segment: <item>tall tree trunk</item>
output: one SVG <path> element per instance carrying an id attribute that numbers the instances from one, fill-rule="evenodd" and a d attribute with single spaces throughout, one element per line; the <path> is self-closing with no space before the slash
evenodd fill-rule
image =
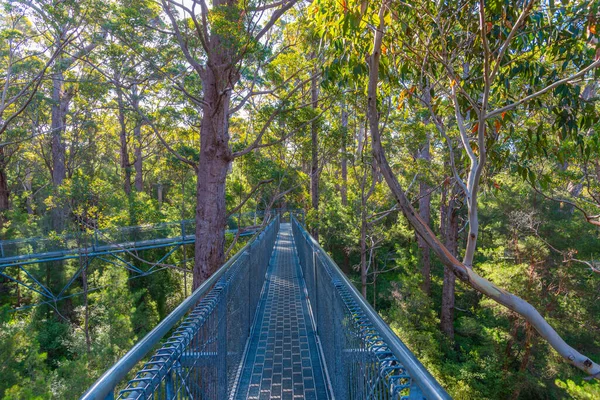
<path id="1" fill-rule="evenodd" d="M 526 321 L 525 328 L 525 341 L 524 346 L 525 350 L 518 370 L 520 374 L 524 373 L 529 363 L 531 352 L 531 348 L 533 336 L 533 329 L 530 323 Z M 522 380 L 518 381 L 514 390 L 510 398 L 515 400 L 519 398 L 522 390 L 525 386 L 526 382 Z"/>
<path id="2" fill-rule="evenodd" d="M 224 263 L 224 254 L 226 218 L 225 190 L 226 178 L 229 165 L 232 161 L 232 154 L 228 144 L 229 139 L 228 128 L 228 116 L 230 96 L 230 90 L 225 90 L 229 83 L 222 77 L 227 74 L 219 66 L 207 68 L 202 77 L 205 105 L 203 109 L 203 117 L 200 134 L 200 156 L 198 165 L 196 169 L 197 179 L 197 187 L 196 196 L 197 200 L 195 217 L 196 225 L 195 260 L 193 275 L 193 288 L 195 289 Z"/>
<path id="3" fill-rule="evenodd" d="M 367 250 L 366 235 L 367 231 L 366 208 L 366 203 L 363 196 L 363 200 L 361 206 L 361 223 L 360 246 L 361 250 L 360 259 L 361 286 L 361 291 L 364 298 L 367 299 Z"/>
<path id="4" fill-rule="evenodd" d="M 441 231 L 445 245 L 453 256 L 457 257 L 458 233 L 458 217 L 455 198 L 456 190 L 450 195 L 450 199 L 448 201 L 448 185 L 444 185 L 442 195 L 441 218 Z M 452 340 L 454 339 L 454 327 L 453 323 L 454 319 L 455 295 L 455 275 L 450 267 L 445 265 L 444 270 L 441 311 L 440 316 L 440 329 L 446 336 Z"/>
<path id="5" fill-rule="evenodd" d="M 52 182 L 55 193 L 56 193 L 66 177 L 66 147 L 64 141 L 64 134 L 66 130 L 66 121 L 70 103 L 74 93 L 72 90 L 65 90 L 64 85 L 64 73 L 58 66 L 52 77 L 53 88 L 52 95 L 51 120 L 51 150 Z M 64 263 L 60 261 L 46 263 L 46 285 L 56 296 L 62 288 L 65 282 Z M 55 232 L 59 233 L 65 230 L 66 223 L 67 210 L 60 198 L 58 204 L 54 205 L 51 211 L 51 229 Z M 69 298 L 60 302 L 58 306 L 59 312 L 63 315 L 69 316 L 71 310 Z"/>
<path id="6" fill-rule="evenodd" d="M 135 178 L 134 185 L 137 192 L 143 192 L 143 167 L 142 150 L 141 121 L 136 121 L 136 124 L 134 128 L 134 141 L 135 145 L 134 152 L 134 160 Z M 132 100 L 134 103 L 134 109 L 139 109 L 139 94 L 135 85 L 133 89 Z"/>
<path id="7" fill-rule="evenodd" d="M 431 262 L 430 249 L 426 242 L 421 236 L 417 235 L 417 241 L 421 256 L 421 269 L 423 280 L 422 289 L 427 295 L 431 295 Z M 424 223 L 428 225 L 430 224 L 431 207 L 431 198 L 429 185 L 421 179 L 419 191 L 419 214 Z M 423 146 L 418 153 L 417 158 L 429 163 L 430 159 L 430 139 L 428 134 Z"/>
<path id="8" fill-rule="evenodd" d="M 347 165 L 348 161 L 347 156 L 348 134 L 348 112 L 345 104 L 342 104 L 342 113 L 341 117 L 342 133 L 341 142 L 342 146 L 341 163 L 341 175 L 342 179 L 341 190 L 341 202 L 345 208 L 348 204 L 348 170 Z M 342 248 L 343 256 L 342 270 L 347 274 L 351 273 L 349 254 L 349 250 L 346 248 Z"/>
<path id="9" fill-rule="evenodd" d="M 310 178 L 311 206 L 318 216 L 319 208 L 319 186 L 318 141 L 318 124 L 316 119 L 311 124 L 311 169 Z M 318 97 L 317 78 L 315 73 L 311 80 L 311 96 L 312 106 L 315 111 L 318 106 Z M 315 227 L 312 233 L 315 239 L 318 241 L 319 235 L 318 227 Z"/>
<path id="10" fill-rule="evenodd" d="M 10 192 L 8 184 L 8 180 L 6 170 L 7 164 L 7 160 L 4 147 L 0 147 L 0 231 L 4 226 L 6 219 L 5 213 L 9 210 L 9 200 Z"/>
<path id="11" fill-rule="evenodd" d="M 52 104 L 51 111 L 51 124 L 52 140 L 51 144 L 52 162 L 52 181 L 55 186 L 61 185 L 66 176 L 66 166 L 65 162 L 66 158 L 66 152 L 63 137 L 66 125 L 66 119 L 70 98 L 69 94 L 64 92 L 64 77 L 62 72 L 59 71 L 54 74 L 53 79 Z"/>
<path id="12" fill-rule="evenodd" d="M 63 182 L 66 176 L 66 149 L 63 136 L 66 128 L 66 120 L 70 102 L 74 93 L 70 90 L 64 91 L 64 76 L 61 70 L 55 72 L 52 78 L 53 85 L 51 115 L 51 136 L 52 182 L 55 189 L 59 187 Z M 52 230 L 59 232 L 63 231 L 65 224 L 65 208 L 59 205 L 53 208 L 51 219 Z"/>
<path id="13" fill-rule="evenodd" d="M 125 193 L 129 196 L 131 193 L 131 171 L 128 150 L 127 129 L 125 117 L 125 108 L 124 106 L 122 89 L 117 85 L 116 89 L 117 93 L 118 111 L 118 118 L 120 126 L 120 162 L 121 172 L 123 175 L 123 186 Z"/>
<path id="14" fill-rule="evenodd" d="M 28 214 L 31 215 L 33 214 L 33 181 L 32 183 L 33 178 L 32 174 L 31 169 L 27 168 L 25 178 L 23 184 L 24 189 L 27 191 L 26 204 L 26 209 Z"/>
<path id="15" fill-rule="evenodd" d="M 6 213 L 9 208 L 9 189 L 7 176 L 6 172 L 7 162 L 4 150 L 4 147 L 0 147 L 0 239 L 4 239 L 4 235 L 1 232 L 6 221 Z M 4 301 L 9 300 L 10 294 L 10 282 L 6 277 L 2 276 L 0 279 L 0 298 Z M 18 291 L 18 284 L 17 289 Z"/>
<path id="16" fill-rule="evenodd" d="M 80 258 L 80 263 L 83 261 L 86 265 L 83 269 L 81 273 L 83 286 L 84 306 L 84 331 L 86 344 L 86 348 L 88 355 L 91 350 L 92 341 L 89 326 L 90 312 L 89 308 L 88 289 L 88 285 L 87 268 L 89 264 L 87 257 Z"/>
<path id="17" fill-rule="evenodd" d="M 342 151 L 341 158 L 341 175 L 342 179 L 341 192 L 341 201 L 343 206 L 347 206 L 348 204 L 347 192 L 348 188 L 347 181 L 348 181 L 347 174 L 348 176 L 347 165 L 347 155 L 346 157 L 347 149 L 348 127 L 348 112 L 344 103 L 342 106 L 341 125 L 342 129 L 341 136 Z"/>

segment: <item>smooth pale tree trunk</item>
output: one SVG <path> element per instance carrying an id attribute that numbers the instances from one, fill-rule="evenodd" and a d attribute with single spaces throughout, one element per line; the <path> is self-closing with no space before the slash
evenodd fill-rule
<path id="1" fill-rule="evenodd" d="M 318 124 L 316 120 L 311 123 L 311 163 L 310 182 L 311 202 L 311 206 L 318 216 L 319 208 L 319 174 L 318 151 Z M 318 96 L 317 77 L 315 72 L 311 80 L 311 95 L 312 107 L 316 110 L 318 106 Z M 319 231 L 317 226 L 313 230 L 312 234 L 318 242 L 319 237 Z"/>
<path id="2" fill-rule="evenodd" d="M 164 186 L 162 183 L 158 183 L 157 186 L 157 200 L 159 205 L 163 205 L 162 204 L 164 200 Z"/>
<path id="3" fill-rule="evenodd" d="M 134 183 L 135 189 L 138 193 L 143 191 L 143 161 L 142 157 L 141 134 L 141 126 L 138 122 L 134 128 L 134 137 L 135 141 L 134 158 L 135 156 L 134 165 L 135 174 Z"/>
<path id="4" fill-rule="evenodd" d="M 377 106 L 379 75 L 379 66 L 383 37 L 385 30 L 385 16 L 388 4 L 385 0 L 379 11 L 379 27 L 375 30 L 373 52 L 367 58 L 369 70 L 367 105 L 367 111 L 372 140 L 372 147 L 373 155 L 391 191 L 408 222 L 418 234 L 425 239 L 427 243 L 443 264 L 451 269 L 458 278 L 481 293 L 486 295 L 496 302 L 519 314 L 536 329 L 539 334 L 563 357 L 565 361 L 596 378 L 600 378 L 600 366 L 565 342 L 561 337 L 533 306 L 521 298 L 496 286 L 491 282 L 480 276 L 473 270 L 471 265 L 459 261 L 434 234 L 428 225 L 423 222 L 412 206 L 388 162 L 381 140 L 379 125 L 379 114 Z M 470 251 L 469 246 L 472 241 L 467 242 L 466 252 Z M 472 207 L 468 212 L 477 211 Z"/>
<path id="5" fill-rule="evenodd" d="M 117 85 L 116 92 L 117 90 L 118 113 L 118 117 L 120 128 L 120 162 L 121 172 L 123 175 L 123 186 L 125 193 L 129 196 L 131 193 L 131 172 L 128 149 L 127 127 L 125 117 L 125 106 L 124 106 L 122 89 Z"/>
<path id="6" fill-rule="evenodd" d="M 427 295 L 431 295 L 431 257 L 429 247 L 424 239 L 417 234 L 417 241 L 421 256 L 421 271 L 423 279 L 422 289 Z M 419 214 L 424 223 L 428 225 L 430 224 L 431 209 L 431 198 L 429 185 L 421 179 L 419 191 Z M 428 134 L 423 146 L 418 153 L 417 158 L 423 160 L 429 164 L 430 158 L 430 139 Z"/>
<path id="7" fill-rule="evenodd" d="M 200 139 L 201 143 L 199 163 L 196 168 L 197 181 L 196 192 L 196 212 L 195 217 L 196 225 L 195 262 L 193 274 L 193 285 L 194 289 L 211 276 L 224 262 L 224 254 L 226 218 L 225 187 L 229 164 L 232 162 L 232 154 L 228 144 L 229 139 L 228 128 L 228 109 L 230 98 L 230 91 L 226 90 L 228 83 L 223 78 L 225 71 L 216 66 L 207 68 L 202 77 L 204 100 L 207 104 L 203 108 L 203 118 L 201 126 Z"/>
<path id="8" fill-rule="evenodd" d="M 62 184 L 66 176 L 66 149 L 63 136 L 65 132 L 68 109 L 71 98 L 71 93 L 64 90 L 64 77 L 62 72 L 59 71 L 54 74 L 53 79 L 52 103 L 51 112 L 51 124 L 52 140 L 51 144 L 52 164 L 52 181 L 55 186 Z"/>
<path id="9" fill-rule="evenodd" d="M 357 156 L 360 157 L 362 153 L 364 144 L 365 136 L 365 128 L 363 124 L 361 122 L 361 126 L 359 127 L 357 141 Z"/>

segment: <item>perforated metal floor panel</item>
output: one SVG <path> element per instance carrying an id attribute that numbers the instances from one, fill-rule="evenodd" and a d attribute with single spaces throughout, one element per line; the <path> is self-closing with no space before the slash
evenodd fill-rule
<path id="1" fill-rule="evenodd" d="M 235 399 L 329 399 L 314 330 L 308 312 L 308 304 L 304 295 L 304 284 L 293 241 L 290 223 L 288 223 L 281 225 L 270 266 L 266 286 L 261 298 L 255 329 L 249 343 L 248 353 L 241 372 L 241 378 Z"/>

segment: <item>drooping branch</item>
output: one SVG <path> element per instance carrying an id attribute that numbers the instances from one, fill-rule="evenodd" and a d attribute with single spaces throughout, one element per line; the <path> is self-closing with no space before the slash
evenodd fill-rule
<path id="1" fill-rule="evenodd" d="M 588 72 L 600 67 L 600 58 L 579 71 L 566 78 L 557 81 L 549 85 L 544 88 L 510 104 L 487 113 L 485 117 L 486 120 L 511 110 L 521 105 L 546 93 L 563 84 L 569 83 L 582 77 Z"/>
<path id="2" fill-rule="evenodd" d="M 588 223 L 592 224 L 592 225 L 600 227 L 600 214 L 594 215 L 589 215 L 588 212 L 578 205 L 573 201 L 562 198 L 553 197 L 546 194 L 542 191 L 538 189 L 535 185 L 531 185 L 534 191 L 541 195 L 548 200 L 555 202 L 568 204 L 577 210 L 581 213 Z"/>

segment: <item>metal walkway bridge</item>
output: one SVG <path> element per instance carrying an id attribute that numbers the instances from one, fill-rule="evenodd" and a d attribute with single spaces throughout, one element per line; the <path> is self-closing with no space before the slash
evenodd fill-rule
<path id="1" fill-rule="evenodd" d="M 226 400 L 249 399 L 444 399 L 451 398 L 363 298 L 328 255 L 291 214 L 289 223 L 280 223 L 280 217 L 275 218 L 243 248 L 114 365 L 83 395 L 82 399 L 205 399 Z"/>
<path id="2" fill-rule="evenodd" d="M 42 304 L 54 304 L 62 300 L 82 294 L 82 289 L 73 287 L 83 273 L 91 268 L 91 264 L 96 261 L 103 265 L 119 266 L 128 270 L 132 279 L 149 275 L 167 267 L 169 258 L 185 246 L 195 242 L 195 231 L 196 225 L 194 220 L 182 220 L 173 222 L 90 230 L 48 237 L 38 237 L 0 241 L 0 278 L 12 282 L 25 288 L 38 295 L 40 302 L 35 304 L 16 308 L 18 310 Z M 228 217 L 226 233 L 241 236 L 253 235 L 260 226 L 271 217 L 272 212 L 246 212 Z M 64 269 L 63 265 L 55 264 L 72 259 L 78 265 L 73 273 L 65 274 L 64 281 L 51 286 L 47 284 L 44 270 L 40 267 Z M 140 254 L 156 249 L 162 250 L 147 257 Z M 88 293 L 99 288 L 87 288 Z M 184 264 L 187 260 L 185 257 L 179 257 Z"/>

